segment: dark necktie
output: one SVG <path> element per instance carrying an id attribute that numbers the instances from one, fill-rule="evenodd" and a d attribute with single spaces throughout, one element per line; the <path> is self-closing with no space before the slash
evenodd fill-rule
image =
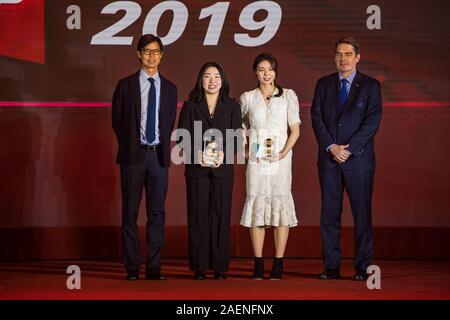
<path id="1" fill-rule="evenodd" d="M 149 144 L 153 143 L 155 140 L 156 113 L 156 99 L 155 80 L 149 76 L 148 80 L 149 80 L 151 85 L 149 91 L 148 97 L 147 112 L 146 128 L 145 133 L 146 139 Z"/>
<path id="2" fill-rule="evenodd" d="M 347 88 L 348 80 L 346 79 L 342 79 L 341 82 L 341 86 L 339 94 L 339 110 L 340 114 L 342 114 L 345 108 L 345 107 L 347 100 L 347 93 L 348 95 Z"/>

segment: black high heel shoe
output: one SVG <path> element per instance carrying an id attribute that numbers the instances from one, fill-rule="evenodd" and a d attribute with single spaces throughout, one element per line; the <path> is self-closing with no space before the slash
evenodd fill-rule
<path id="1" fill-rule="evenodd" d="M 264 274 L 264 261 L 263 257 L 255 257 L 254 260 L 254 269 L 252 277 L 255 280 L 263 280 Z"/>
<path id="2" fill-rule="evenodd" d="M 282 278 L 283 270 L 283 258 L 274 258 L 272 268 L 270 275 L 270 280 L 279 280 Z"/>

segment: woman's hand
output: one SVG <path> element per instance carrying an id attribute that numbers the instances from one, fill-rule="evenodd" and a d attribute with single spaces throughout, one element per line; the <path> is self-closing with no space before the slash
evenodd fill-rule
<path id="1" fill-rule="evenodd" d="M 279 161 L 285 157 L 285 154 L 282 152 L 278 152 L 269 157 L 264 157 L 264 159 L 269 161 L 271 162 L 275 162 Z"/>
<path id="2" fill-rule="evenodd" d="M 215 159 L 214 159 L 212 167 L 214 168 L 218 168 L 219 166 L 223 164 L 224 158 L 224 153 L 223 151 L 219 151 L 219 157 Z"/>
<path id="3" fill-rule="evenodd" d="M 254 163 L 258 163 L 260 162 L 260 158 L 255 155 L 257 154 L 253 152 L 249 152 L 248 154 L 248 158 L 250 162 Z"/>
<path id="4" fill-rule="evenodd" d="M 203 153 L 202 151 L 198 151 L 198 158 L 199 164 L 203 167 L 209 167 L 209 165 L 205 164 L 203 160 Z"/>

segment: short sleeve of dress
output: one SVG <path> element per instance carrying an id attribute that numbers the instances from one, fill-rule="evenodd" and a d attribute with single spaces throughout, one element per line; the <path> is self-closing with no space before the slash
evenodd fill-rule
<path id="1" fill-rule="evenodd" d="M 249 108 L 249 102 L 250 104 L 249 94 L 248 92 L 244 92 L 240 97 L 240 101 L 242 116 L 242 124 L 243 128 L 248 129 L 249 129 L 250 125 L 249 120 L 249 112 L 248 114 Z"/>
<path id="2" fill-rule="evenodd" d="M 290 126 L 297 123 L 301 124 L 301 122 L 299 112 L 299 102 L 296 94 L 293 90 L 289 89 L 288 88 L 286 93 L 287 103 L 288 104 L 287 109 L 288 122 L 289 126 Z"/>

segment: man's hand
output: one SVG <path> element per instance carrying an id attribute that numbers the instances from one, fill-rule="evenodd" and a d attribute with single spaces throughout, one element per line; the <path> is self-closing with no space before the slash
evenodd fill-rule
<path id="1" fill-rule="evenodd" d="M 329 150 L 333 155 L 335 161 L 339 163 L 343 163 L 346 162 L 351 154 L 347 149 L 349 146 L 349 144 L 345 145 L 333 145 Z"/>

